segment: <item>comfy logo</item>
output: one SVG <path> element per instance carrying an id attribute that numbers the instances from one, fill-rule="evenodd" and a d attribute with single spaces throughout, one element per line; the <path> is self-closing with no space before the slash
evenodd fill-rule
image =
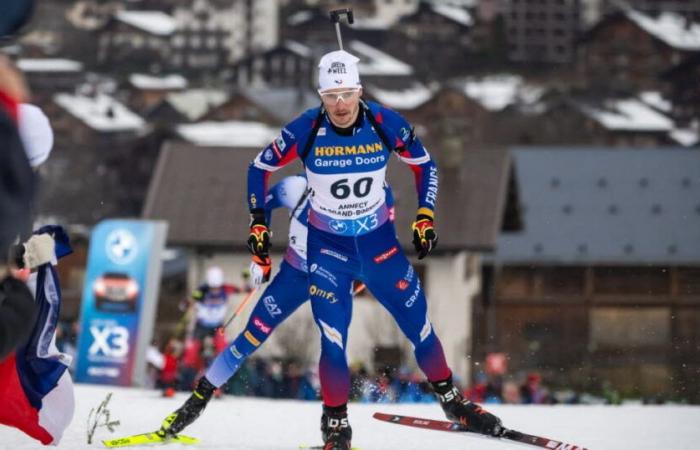
<path id="1" fill-rule="evenodd" d="M 266 324 L 261 320 L 257 317 L 253 317 L 253 324 L 261 331 L 266 334 L 268 334 L 272 331 L 271 327 Z"/>
<path id="2" fill-rule="evenodd" d="M 378 255 L 374 257 L 374 262 L 377 264 L 383 263 L 389 259 L 397 253 L 398 253 L 398 248 L 399 247 L 395 246 L 385 252 Z"/>
<path id="3" fill-rule="evenodd" d="M 334 293 L 320 288 L 315 285 L 311 285 L 309 291 L 310 295 L 313 296 L 322 298 L 326 300 L 329 300 L 331 304 L 332 304 L 338 301 Z"/>

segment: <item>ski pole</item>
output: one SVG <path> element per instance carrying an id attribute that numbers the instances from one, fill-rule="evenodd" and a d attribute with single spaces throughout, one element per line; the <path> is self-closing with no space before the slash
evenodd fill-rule
<path id="1" fill-rule="evenodd" d="M 343 50 L 343 46 L 340 25 L 341 16 L 344 14 L 346 16 L 348 24 L 354 24 L 354 17 L 353 12 L 351 8 L 344 8 L 330 11 L 330 20 L 335 26 L 336 33 L 339 46 L 340 50 Z"/>
<path id="2" fill-rule="evenodd" d="M 223 334 L 227 326 L 236 318 L 247 303 L 253 296 L 257 292 L 257 287 L 251 290 L 242 301 L 229 319 L 218 329 L 218 333 Z"/>

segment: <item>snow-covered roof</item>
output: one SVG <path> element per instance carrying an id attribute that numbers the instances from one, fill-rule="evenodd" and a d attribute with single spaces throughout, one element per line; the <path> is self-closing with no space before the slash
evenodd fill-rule
<path id="1" fill-rule="evenodd" d="M 313 57 L 313 52 L 309 47 L 296 41 L 292 40 L 285 40 L 283 44 L 285 48 L 293 52 L 302 57 L 309 58 Z"/>
<path id="2" fill-rule="evenodd" d="M 150 90 L 173 90 L 184 89 L 187 87 L 188 83 L 187 79 L 180 75 L 169 75 L 160 77 L 142 74 L 132 74 L 129 78 L 130 83 L 135 87 L 139 89 Z"/>
<path id="3" fill-rule="evenodd" d="M 465 8 L 447 4 L 437 3 L 433 3 L 431 7 L 434 12 L 458 23 L 461 25 L 469 27 L 474 24 L 474 20 L 470 13 Z"/>
<path id="4" fill-rule="evenodd" d="M 307 10 L 303 10 L 288 16 L 286 23 L 290 26 L 296 26 L 308 21 L 312 19 L 314 15 L 313 11 Z"/>
<path id="5" fill-rule="evenodd" d="M 668 100 L 664 98 L 660 92 L 656 91 L 645 91 L 639 94 L 639 98 L 646 104 L 662 112 L 666 113 L 670 113 L 672 109 L 672 103 Z"/>
<path id="6" fill-rule="evenodd" d="M 413 68 L 409 65 L 375 48 L 360 41 L 355 41 L 349 42 L 350 51 L 360 58 L 359 67 L 360 76 L 405 76 L 413 74 Z"/>
<path id="7" fill-rule="evenodd" d="M 688 23 L 685 18 L 679 14 L 668 12 L 661 13 L 658 17 L 654 18 L 634 10 L 627 10 L 626 16 L 640 27 L 660 40 L 672 47 L 680 50 L 695 51 L 700 50 L 700 23 Z"/>
<path id="8" fill-rule="evenodd" d="M 178 111 L 192 121 L 196 120 L 204 115 L 211 109 L 219 106 L 228 100 L 229 96 L 225 91 L 213 89 L 194 89 L 181 92 L 171 93 L 167 95 L 167 101 Z"/>
<path id="9" fill-rule="evenodd" d="M 579 103 L 578 105 L 581 111 L 589 117 L 595 120 L 601 125 L 609 130 L 626 131 L 669 132 L 675 127 L 672 120 L 635 98 L 627 98 L 629 99 L 610 100 L 606 101 L 603 106 L 594 106 L 589 104 Z"/>
<path id="10" fill-rule="evenodd" d="M 417 82 L 407 89 L 395 90 L 384 89 L 374 86 L 368 86 L 367 89 L 379 102 L 391 108 L 399 110 L 412 110 L 422 105 L 433 97 L 433 92 L 426 86 Z"/>
<path id="11" fill-rule="evenodd" d="M 669 137 L 678 143 L 686 147 L 696 146 L 696 145 L 700 144 L 700 127 L 694 126 L 686 128 L 675 128 L 669 133 Z"/>
<path id="12" fill-rule="evenodd" d="M 83 70 L 83 65 L 81 62 L 68 59 L 56 58 L 22 58 L 17 61 L 17 65 L 20 70 L 27 73 L 32 72 L 79 72 Z"/>
<path id="13" fill-rule="evenodd" d="M 176 30 L 177 26 L 176 20 L 171 16 L 160 11 L 118 11 L 115 15 L 116 19 L 129 25 L 155 35 L 162 36 L 169 36 Z"/>
<path id="14" fill-rule="evenodd" d="M 181 125 L 177 127 L 178 134 L 188 141 L 201 146 L 236 147 L 257 148 L 261 148 L 270 143 L 280 131 L 276 129 L 259 122 L 236 121 L 210 122 Z"/>
<path id="15" fill-rule="evenodd" d="M 89 96 L 66 94 L 56 94 L 54 97 L 54 102 L 91 128 L 101 132 L 136 131 L 140 130 L 145 124 L 144 120 L 125 106 L 109 96 L 103 94 L 99 94 L 93 97 Z"/>
<path id="16" fill-rule="evenodd" d="M 544 90 L 540 87 L 526 84 L 520 76 L 508 74 L 492 75 L 480 78 L 468 78 L 463 86 L 464 91 L 467 96 L 478 102 L 485 108 L 491 111 L 498 111 L 502 110 L 508 106 L 518 102 L 526 104 L 530 104 L 538 101 Z"/>

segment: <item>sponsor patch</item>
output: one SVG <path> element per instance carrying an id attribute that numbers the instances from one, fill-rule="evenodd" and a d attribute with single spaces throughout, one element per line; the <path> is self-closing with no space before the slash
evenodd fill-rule
<path id="1" fill-rule="evenodd" d="M 332 257 L 344 262 L 348 262 L 348 257 L 329 249 L 322 248 L 320 251 L 321 254 L 324 254 Z"/>
<path id="2" fill-rule="evenodd" d="M 283 138 L 282 135 L 281 135 L 276 138 L 275 143 L 280 152 L 284 152 L 284 151 L 286 148 L 286 143 Z"/>
<path id="3" fill-rule="evenodd" d="M 262 332 L 269 335 L 272 330 L 272 329 L 269 325 L 265 324 L 262 320 L 257 317 L 253 317 L 253 323 L 256 328 L 257 328 Z"/>
<path id="4" fill-rule="evenodd" d="M 338 300 L 334 293 L 320 288 L 316 285 L 312 284 L 309 289 L 310 296 L 314 297 L 318 297 L 328 301 L 332 304 L 337 302 Z"/>
<path id="5" fill-rule="evenodd" d="M 320 127 L 318 131 L 317 136 L 325 136 L 326 134 L 326 127 Z"/>
<path id="6" fill-rule="evenodd" d="M 335 276 L 330 272 L 323 267 L 313 262 L 309 268 L 309 272 L 318 275 L 327 280 L 335 287 L 338 287 L 337 280 Z"/>
<path id="7" fill-rule="evenodd" d="M 323 321 L 319 319 L 323 332 L 324 336 L 331 342 L 336 344 L 342 349 L 344 349 L 343 344 L 343 337 L 341 333 L 336 329 L 327 324 Z"/>
<path id="8" fill-rule="evenodd" d="M 263 302 L 270 316 L 274 317 L 281 314 L 282 313 L 281 309 L 277 305 L 273 296 L 268 296 L 263 299 Z"/>
<path id="9" fill-rule="evenodd" d="M 268 148 L 264 153 L 263 156 L 266 161 L 270 161 L 272 160 L 274 155 L 272 149 Z"/>
<path id="10" fill-rule="evenodd" d="M 429 320 L 427 316 L 426 317 L 426 321 L 420 333 L 420 341 L 423 342 L 430 334 L 432 330 L 432 328 Z"/>
<path id="11" fill-rule="evenodd" d="M 402 291 L 406 290 L 409 286 L 411 284 L 407 281 L 403 279 L 400 279 L 396 284 L 396 288 Z"/>
<path id="12" fill-rule="evenodd" d="M 244 334 L 245 338 L 254 346 L 257 347 L 261 344 L 259 340 L 254 337 L 250 331 L 245 331 Z"/>
<path id="13" fill-rule="evenodd" d="M 230 350 L 233 355 L 236 359 L 241 359 L 242 357 L 241 353 L 238 351 L 235 345 L 234 345 L 230 347 Z"/>
<path id="14" fill-rule="evenodd" d="M 388 250 L 374 257 L 374 262 L 377 264 L 383 263 L 392 257 L 397 253 L 398 253 L 398 248 L 399 247 L 395 246 Z"/>

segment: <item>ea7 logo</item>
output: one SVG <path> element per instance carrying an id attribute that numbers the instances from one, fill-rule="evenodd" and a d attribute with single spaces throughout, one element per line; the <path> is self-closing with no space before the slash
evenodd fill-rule
<path id="1" fill-rule="evenodd" d="M 273 296 L 268 296 L 263 299 L 263 302 L 270 316 L 274 317 L 281 314 L 282 312 L 278 305 L 277 305 Z"/>

